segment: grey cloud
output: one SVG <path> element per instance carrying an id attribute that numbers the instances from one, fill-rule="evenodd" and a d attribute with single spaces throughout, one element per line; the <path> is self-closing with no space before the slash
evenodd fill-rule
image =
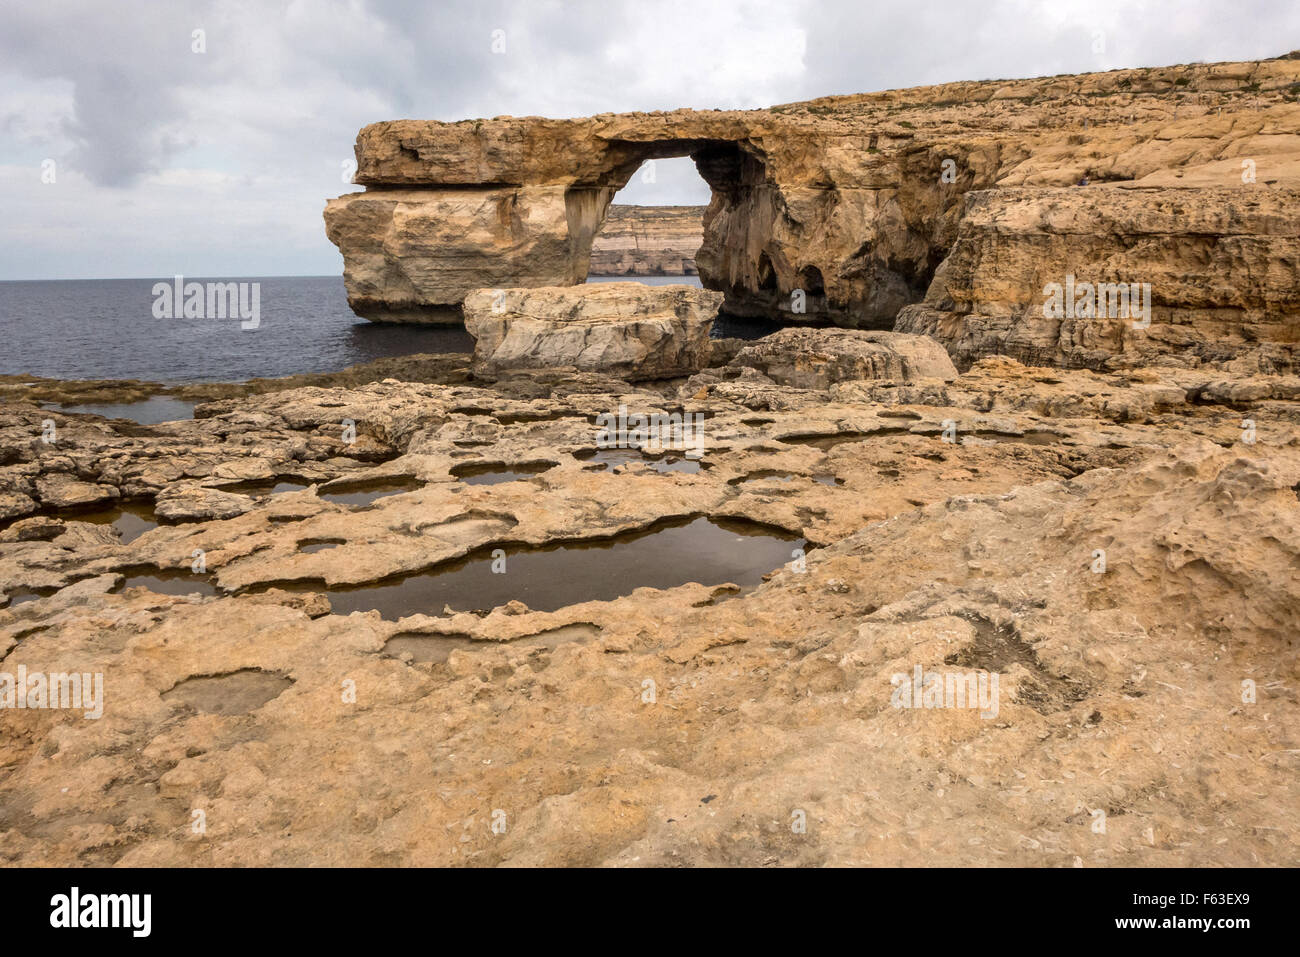
<path id="1" fill-rule="evenodd" d="M 952 80 L 1026 76 L 1190 61 L 1273 56 L 1300 45 L 1300 6 L 1289 0 L 1228 3 L 1214 0 L 1084 0 L 896 3 L 855 0 L 742 0 L 732 3 L 637 0 L 447 0 L 434 4 L 379 0 L 244 3 L 239 0 L 174 0 L 164 3 L 45 0 L 0 10 L 0 70 L 6 78 L 6 95 L 0 98 L 0 146 L 12 171 L 0 184 L 0 202 L 23 217 L 0 234 L 0 264 L 51 260 L 70 275 L 87 274 L 111 244 L 120 268 L 144 274 L 169 272 L 169 256 L 210 263 L 208 273 L 248 258 L 239 250 L 264 249 L 264 275 L 314 262 L 321 273 L 339 270 L 337 256 L 317 221 L 323 199 L 347 190 L 338 175 L 360 125 L 400 117 L 447 119 L 506 114 L 572 116 L 604 111 L 748 106 Z M 656 184 L 633 182 L 621 201 L 671 203 L 700 201 L 706 196 L 689 164 L 664 164 Z M 26 193 L 35 177 L 17 168 L 47 156 L 89 181 L 85 187 Z M 70 111 L 51 119 L 50 81 L 72 89 Z M 182 205 L 194 227 L 177 239 L 167 211 Z M 208 53 L 190 53 L 190 32 L 206 29 Z M 505 30 L 506 54 L 491 52 L 492 30 Z M 1091 47 L 1097 29 L 1105 31 L 1104 56 Z"/>

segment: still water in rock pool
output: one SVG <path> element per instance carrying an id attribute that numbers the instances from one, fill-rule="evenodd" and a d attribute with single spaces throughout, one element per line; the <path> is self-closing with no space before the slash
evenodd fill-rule
<path id="1" fill-rule="evenodd" d="M 486 551 L 423 573 L 370 586 L 326 589 L 335 614 L 377 610 L 388 620 L 419 613 L 439 615 L 445 605 L 457 610 L 489 609 L 518 599 L 534 610 L 549 611 L 584 601 L 608 600 L 627 595 L 638 587 L 668 588 L 690 582 L 709 584 L 733 583 L 748 588 L 760 583 L 764 575 L 793 560 L 795 550 L 803 548 L 804 540 L 785 532 L 757 524 L 699 518 L 600 541 L 536 547 L 513 546 L 505 549 L 504 572 L 493 572 L 494 558 Z M 297 586 L 303 590 L 322 590 L 304 583 Z"/>

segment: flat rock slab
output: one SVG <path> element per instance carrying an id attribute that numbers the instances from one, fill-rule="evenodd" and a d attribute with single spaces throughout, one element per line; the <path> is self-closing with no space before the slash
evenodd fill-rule
<path id="1" fill-rule="evenodd" d="M 630 282 L 580 286 L 475 290 L 464 302 L 465 326 L 476 341 L 472 367 L 475 374 L 490 379 L 506 371 L 568 369 L 609 374 L 630 380 L 664 379 L 689 375 L 707 366 L 711 355 L 710 330 L 724 295 L 690 286 L 654 286 Z"/>
<path id="2" fill-rule="evenodd" d="M 835 383 L 858 380 L 887 380 L 909 382 L 925 379 L 955 380 L 958 374 L 944 347 L 928 336 L 879 331 L 832 329 L 786 328 L 745 346 L 732 361 L 730 365 L 756 369 L 780 385 L 806 389 L 827 389 Z"/>

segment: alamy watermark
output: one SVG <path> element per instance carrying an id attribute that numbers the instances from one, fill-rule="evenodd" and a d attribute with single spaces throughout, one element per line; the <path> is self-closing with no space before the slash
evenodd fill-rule
<path id="1" fill-rule="evenodd" d="M 82 893 L 79 887 L 73 886 L 68 894 L 56 894 L 51 899 L 50 927 L 58 929 L 97 928 L 112 928 L 129 929 L 136 938 L 150 937 L 152 894 L 104 894 Z"/>
<path id="2" fill-rule="evenodd" d="M 1108 318 L 1132 319 L 1134 329 L 1147 329 L 1151 320 L 1151 283 L 1102 283 L 1076 282 L 1073 274 L 1067 274 L 1065 283 L 1048 283 L 1043 288 L 1044 301 L 1041 314 L 1048 319 L 1075 318 Z"/>
<path id="3" fill-rule="evenodd" d="M 625 448 L 655 450 L 699 449 L 703 447 L 702 425 L 705 417 L 702 413 L 677 412 L 669 413 L 629 414 L 626 405 L 620 404 L 617 413 L 601 413 L 596 420 L 597 429 L 596 444 L 598 448 Z"/>
<path id="4" fill-rule="evenodd" d="M 982 719 L 994 719 L 999 711 L 999 675 L 995 672 L 942 672 L 926 671 L 917 663 L 912 674 L 896 673 L 889 679 L 894 687 L 891 697 L 891 704 L 895 709 L 978 708 Z"/>
<path id="5" fill-rule="evenodd" d="M 158 282 L 151 288 L 154 299 L 152 315 L 160 319 L 216 319 L 239 318 L 242 330 L 258 329 L 260 323 L 260 282 L 185 282 L 183 275 L 176 275 L 172 283 Z"/>
<path id="6" fill-rule="evenodd" d="M 82 710 L 86 719 L 96 720 L 102 717 L 104 702 L 104 678 L 102 673 L 60 673 L 28 672 L 26 665 L 19 665 L 15 673 L 0 672 L 0 709 L 53 709 Z"/>

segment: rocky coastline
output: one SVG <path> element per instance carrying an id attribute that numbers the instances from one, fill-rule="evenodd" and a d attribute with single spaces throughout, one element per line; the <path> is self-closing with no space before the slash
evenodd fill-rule
<path id="1" fill-rule="evenodd" d="M 1300 58 L 833 96 L 769 110 L 374 124 L 358 136 L 358 192 L 329 201 L 325 225 L 345 256 L 348 297 L 365 318 L 467 323 L 475 353 L 394 357 L 332 373 L 202 385 L 0 377 L 0 703 L 7 674 L 99 676 L 103 708 L 0 708 L 0 863 L 39 866 L 450 865 L 1293 866 L 1300 862 L 1300 656 L 1300 254 Z M 713 188 L 697 262 L 703 287 L 583 283 L 609 199 L 645 159 L 686 153 Z M 193 417 L 151 424 L 64 409 L 165 398 L 193 403 Z M 763 317 L 772 333 L 748 342 L 713 335 L 718 312 Z M 1125 292 L 1125 315 L 1096 313 L 1101 283 Z"/>

